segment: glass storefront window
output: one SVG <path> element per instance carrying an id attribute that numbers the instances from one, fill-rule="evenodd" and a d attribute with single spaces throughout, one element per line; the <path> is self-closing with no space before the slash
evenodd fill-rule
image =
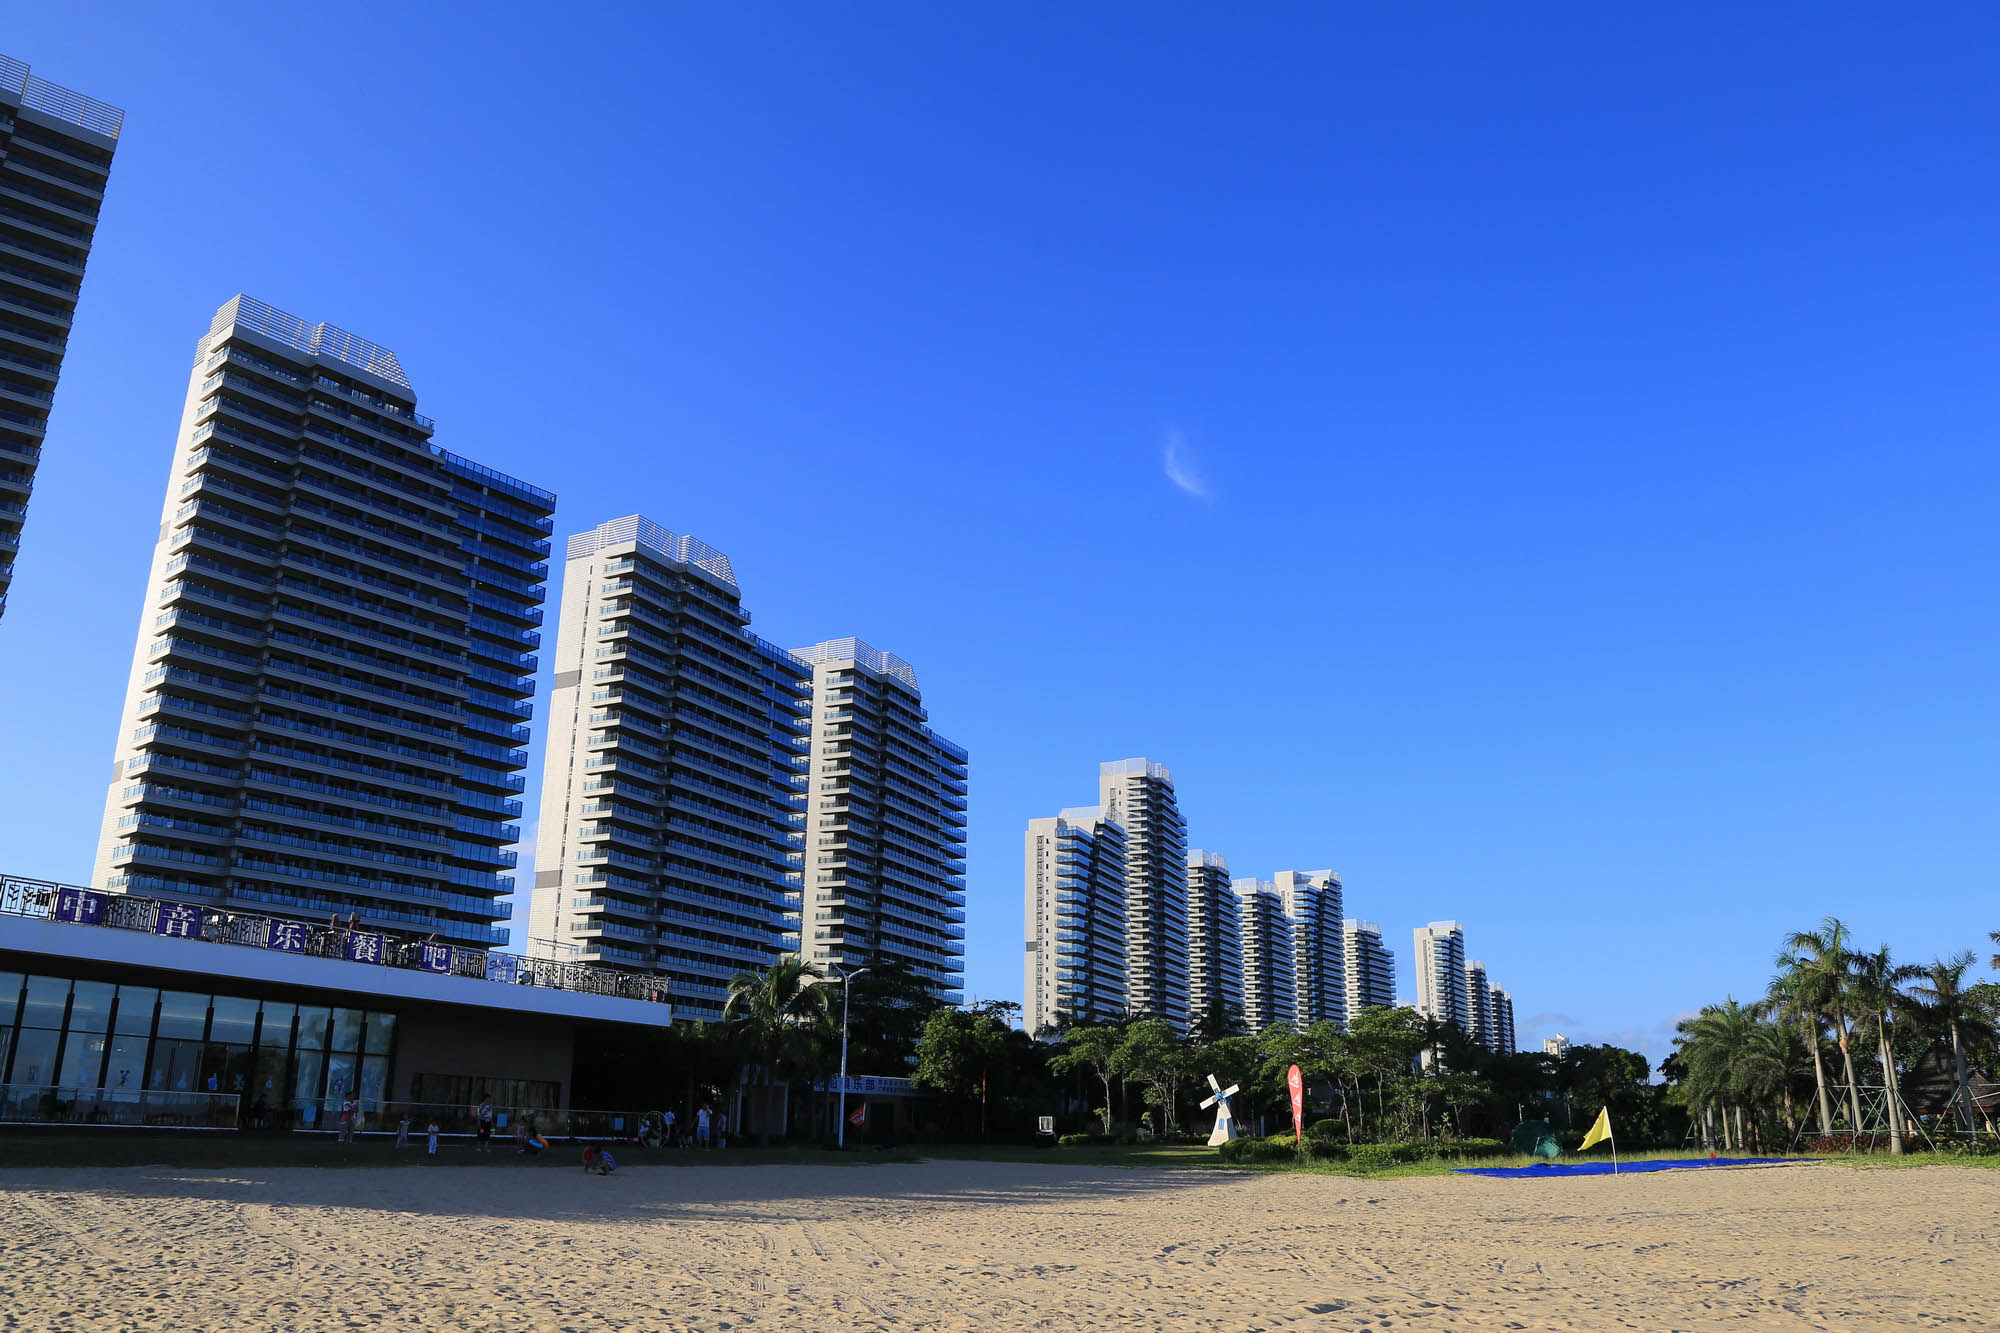
<path id="1" fill-rule="evenodd" d="M 326 1094 L 329 1099 L 343 1098 L 356 1092 L 356 1068 L 357 1058 L 354 1054 L 337 1053 L 328 1055 Z"/>
<path id="2" fill-rule="evenodd" d="M 154 1042 L 147 1085 L 150 1089 L 185 1092 L 199 1091 L 199 1068 L 204 1044 L 197 1040 L 170 1040 L 162 1038 Z"/>
<path id="3" fill-rule="evenodd" d="M 165 990 L 162 994 L 157 1035 L 162 1038 L 189 1038 L 198 1039 L 204 1036 L 209 999 L 208 995 Z"/>
<path id="4" fill-rule="evenodd" d="M 27 981 L 24 1007 L 22 1013 L 22 1027 L 60 1030 L 64 1021 L 70 984 L 68 979 L 32 976 Z"/>
<path id="5" fill-rule="evenodd" d="M 197 1090 L 212 1093 L 244 1095 L 248 1090 L 252 1048 L 246 1044 L 208 1042 L 203 1049 L 200 1084 Z"/>
<path id="6" fill-rule="evenodd" d="M 258 1047 L 252 1066 L 250 1086 L 246 1094 L 253 1104 L 261 1101 L 266 1107 L 280 1107 L 288 1100 L 287 1065 L 287 1051 L 282 1047 Z"/>
<path id="7" fill-rule="evenodd" d="M 98 1086 L 101 1075 L 106 1042 L 102 1035 L 72 1030 L 63 1051 L 61 1072 L 55 1081 L 65 1088 L 94 1089 Z"/>
<path id="8" fill-rule="evenodd" d="M 70 1032 L 103 1033 L 109 1028 L 111 1004 L 116 989 L 112 984 L 92 981 L 78 981 L 74 985 L 68 1025 Z"/>
<path id="9" fill-rule="evenodd" d="M 324 1056 L 317 1052 L 302 1051 L 297 1055 L 293 1086 L 293 1098 L 300 1108 L 300 1123 L 307 1128 L 317 1124 L 317 1110 Z"/>
<path id="10" fill-rule="evenodd" d="M 23 1028 L 16 1039 L 10 1083 L 43 1086 L 54 1082 L 54 1066 L 61 1034 L 55 1030 Z"/>
<path id="11" fill-rule="evenodd" d="M 21 988 L 24 978 L 20 973 L 0 971 L 0 1029 L 13 1027 L 19 1005 Z M 0 1067 L 4 1067 L 4 1060 L 0 1060 Z"/>
<path id="12" fill-rule="evenodd" d="M 381 1056 L 370 1056 L 363 1059 L 361 1067 L 358 1096 L 364 1106 L 378 1106 L 385 1098 L 388 1060 Z"/>
<path id="13" fill-rule="evenodd" d="M 396 1019 L 395 1014 L 369 1013 L 367 1023 L 365 1049 L 368 1054 L 385 1055 L 392 1049 Z"/>
<path id="14" fill-rule="evenodd" d="M 321 1050 L 325 1048 L 327 1027 L 331 1010 L 322 1007 L 300 1006 L 298 1013 L 299 1024 L 298 1045 L 301 1050 Z"/>
<path id="15" fill-rule="evenodd" d="M 362 1025 L 362 1011 L 337 1008 L 333 1010 L 333 1032 L 331 1049 L 343 1052 L 359 1051 Z"/>
<path id="16" fill-rule="evenodd" d="M 156 988 L 120 986 L 118 992 L 118 1008 L 114 1026 L 115 1033 L 139 1036 L 150 1035 L 159 992 Z"/>
<path id="17" fill-rule="evenodd" d="M 143 1086 L 143 1069 L 148 1040 L 143 1036 L 114 1035 L 111 1041 L 110 1060 L 105 1074 L 104 1085 L 107 1089 L 126 1089 L 137 1091 Z"/>
<path id="18" fill-rule="evenodd" d="M 260 1045 L 266 1047 L 289 1048 L 297 1009 L 296 1005 L 265 1002 L 262 1007 L 261 1029 L 258 1039 Z"/>
<path id="19" fill-rule="evenodd" d="M 259 1005 L 257 1000 L 217 995 L 213 998 L 211 1026 L 208 1036 L 211 1041 L 247 1045 L 253 1041 Z"/>

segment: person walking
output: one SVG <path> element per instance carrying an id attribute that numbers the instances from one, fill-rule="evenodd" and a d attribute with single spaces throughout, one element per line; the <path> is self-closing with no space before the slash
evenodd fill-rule
<path id="1" fill-rule="evenodd" d="M 348 1144 L 354 1143 L 355 1124 L 358 1114 L 358 1104 L 350 1095 L 342 1100 L 339 1110 L 339 1143 Z"/>
<path id="2" fill-rule="evenodd" d="M 705 1105 L 697 1111 L 695 1136 L 696 1144 L 699 1148 L 706 1150 L 710 1145 L 711 1117 L 710 1109 Z"/>
<path id="3" fill-rule="evenodd" d="M 483 1153 L 491 1153 L 491 1138 L 496 1118 L 495 1109 L 489 1095 L 482 1091 L 481 1100 L 475 1110 L 477 1143 L 476 1151 Z"/>
<path id="4" fill-rule="evenodd" d="M 397 1136 L 394 1145 L 398 1150 L 409 1147 L 410 1141 L 411 1120 L 407 1112 L 400 1117 Z"/>
<path id="5" fill-rule="evenodd" d="M 434 1120 L 429 1123 L 427 1133 L 427 1157 L 434 1159 L 438 1155 L 439 1137 L 439 1124 Z"/>
<path id="6" fill-rule="evenodd" d="M 663 1136 L 665 1146 L 670 1147 L 678 1146 L 678 1136 L 675 1111 L 670 1108 L 663 1113 Z"/>

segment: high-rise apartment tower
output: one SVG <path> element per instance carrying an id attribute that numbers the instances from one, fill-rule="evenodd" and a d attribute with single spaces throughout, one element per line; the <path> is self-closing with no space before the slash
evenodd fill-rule
<path id="1" fill-rule="evenodd" d="M 354 914 L 361 924 L 476 945 L 505 944 L 517 828 L 543 596 L 554 495 L 438 448 L 396 356 L 385 348 L 238 295 L 222 307 L 197 349 L 142 615 L 94 876 L 100 887 L 312 920 Z"/>
<path id="2" fill-rule="evenodd" d="M 1233 889 L 1239 900 L 1239 922 L 1243 969 L 1244 1023 L 1252 1035 L 1278 1023 L 1291 1024 L 1297 1021 L 1296 980 L 1292 919 L 1274 883 L 1247 877 L 1233 881 Z"/>
<path id="3" fill-rule="evenodd" d="M 1465 951 L 1463 928 L 1457 921 L 1443 921 L 1416 928 L 1413 933 L 1418 1012 L 1423 1016 L 1454 1023 L 1471 1036 L 1471 1016 L 1467 1007 L 1464 975 Z"/>
<path id="4" fill-rule="evenodd" d="M 0 616 L 4 614 L 25 514 L 44 443 L 49 414 L 124 115 L 118 109 L 33 76 L 27 63 L 0 54 Z"/>
<path id="5" fill-rule="evenodd" d="M 1226 861 L 1222 854 L 1195 849 L 1187 853 L 1189 944 L 1189 991 L 1191 1022 L 1198 1027 L 1209 1025 L 1223 1029 L 1242 1022 L 1244 1004 L 1239 902 L 1231 883 Z"/>
<path id="6" fill-rule="evenodd" d="M 1492 988 L 1485 964 L 1476 960 L 1468 960 L 1464 967 L 1465 1006 L 1468 1017 L 1466 1032 L 1472 1039 L 1490 1048 L 1494 1046 L 1492 1002 Z"/>
<path id="7" fill-rule="evenodd" d="M 1123 827 L 1126 839 L 1127 875 L 1125 929 L 1127 1003 L 1132 1012 L 1167 1019 L 1177 1031 L 1186 1032 L 1189 1022 L 1186 833 L 1169 768 L 1142 757 L 1100 765 L 1099 799 L 1106 819 Z"/>
<path id="8" fill-rule="evenodd" d="M 1123 827 L 1108 819 L 1101 807 L 1066 809 L 1057 816 L 1030 820 L 1025 835 L 1025 1028 L 1036 1037 L 1066 1021 L 1087 1022 L 1113 1021 L 1126 1015 L 1126 839 Z"/>
<path id="9" fill-rule="evenodd" d="M 1331 870 L 1307 871 L 1278 871 L 1272 881 L 1292 921 L 1296 1010 L 1296 1021 L 1301 1028 L 1325 1020 L 1344 1026 L 1347 1018 L 1344 947 L 1342 928 L 1342 886 L 1339 876 Z"/>
<path id="10" fill-rule="evenodd" d="M 758 971 L 799 946 L 807 669 L 787 651 L 752 634 L 728 557 L 699 541 L 632 514 L 571 538 L 567 546 L 531 911 L 535 950 L 659 975 L 678 1016 L 719 1018 L 730 980 L 738 971 Z"/>
<path id="11" fill-rule="evenodd" d="M 1491 991 L 1494 1039 L 1491 1044 L 1493 1049 L 1502 1055 L 1514 1055 L 1518 1050 L 1511 993 L 1506 988 L 1495 986 Z"/>
<path id="12" fill-rule="evenodd" d="M 1348 1021 L 1352 1023 L 1363 1010 L 1371 1008 L 1393 1008 L 1396 1002 L 1393 953 L 1384 947 L 1379 925 L 1349 918 L 1343 920 L 1342 927 Z"/>
<path id="13" fill-rule="evenodd" d="M 852 637 L 794 651 L 812 672 L 804 897 L 804 956 L 817 965 L 843 970 L 879 963 L 901 963 L 930 986 L 941 1003 L 962 1000 L 965 904 L 965 833 L 968 767 L 966 751 L 930 729 L 915 671 L 908 663 Z"/>

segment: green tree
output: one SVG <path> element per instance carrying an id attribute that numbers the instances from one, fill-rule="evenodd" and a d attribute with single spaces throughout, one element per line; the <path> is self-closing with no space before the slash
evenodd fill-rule
<path id="1" fill-rule="evenodd" d="M 1906 1147 L 1899 1081 L 1890 1037 L 1892 1012 L 1905 1006 L 1900 987 L 1922 975 L 1919 967 L 1895 964 L 1885 943 L 1872 953 L 1857 953 L 1850 956 L 1849 992 L 1856 1012 L 1873 1018 L 1877 1034 L 1878 1057 L 1881 1064 L 1892 1155 L 1903 1155 Z"/>
<path id="2" fill-rule="evenodd" d="M 992 1012 L 941 1008 L 928 1015 L 918 1047 L 913 1079 L 918 1085 L 938 1093 L 955 1112 L 987 1094 L 994 1069 L 1005 1069 L 1008 1063 L 1009 1029 L 1004 1020 Z"/>
<path id="3" fill-rule="evenodd" d="M 1826 1136 L 1832 1134 L 1832 1116 L 1821 1043 L 1823 1030 L 1823 1010 L 1817 1007 L 1817 985 L 1808 971 L 1799 967 L 1797 954 L 1781 951 L 1778 961 L 1780 970 L 1774 978 L 1760 1007 L 1762 1013 L 1782 1023 L 1795 1024 L 1803 1040 L 1802 1050 L 1809 1050 L 1821 1133 Z"/>
<path id="4" fill-rule="evenodd" d="M 1122 1038 L 1112 1055 L 1113 1073 L 1143 1084 L 1152 1101 L 1161 1108 L 1161 1133 L 1170 1135 L 1175 1131 L 1178 1088 L 1190 1073 L 1187 1052 L 1166 1019 L 1144 1018 L 1132 1022 L 1125 1027 Z"/>
<path id="5" fill-rule="evenodd" d="M 1062 1030 L 1058 1049 L 1048 1062 L 1051 1071 L 1063 1077 L 1075 1072 L 1084 1072 L 1095 1076 L 1102 1086 L 1105 1100 L 1100 1110 L 1104 1133 L 1110 1134 L 1112 1119 L 1112 1092 L 1116 1055 L 1122 1040 L 1121 1029 L 1116 1025 L 1071 1026 Z"/>
<path id="6" fill-rule="evenodd" d="M 1969 949 L 1944 960 L 1934 960 L 1910 988 L 1913 998 L 1922 1005 L 1929 1018 L 1946 1032 L 1954 1060 L 1955 1078 L 1954 1102 L 1960 1127 L 1970 1133 L 1975 1127 L 1975 1109 L 1965 1052 L 1967 1042 L 1989 1045 L 2000 1041 L 2000 1035 L 1988 1015 L 1978 1007 L 1963 980 L 1975 957 Z"/>
<path id="7" fill-rule="evenodd" d="M 826 989 L 816 983 L 824 978 L 819 969 L 796 954 L 785 954 L 762 972 L 741 971 L 731 979 L 723 1013 L 755 1083 L 765 1090 L 758 1128 L 759 1142 L 767 1145 L 776 1110 L 773 1098 L 778 1076 L 811 1067 L 815 1058 L 815 1036 L 824 1037 L 828 1014 Z"/>
<path id="8" fill-rule="evenodd" d="M 1851 1052 L 1850 935 L 1843 922 L 1831 915 L 1823 918 L 1819 931 L 1797 932 L 1788 938 L 1779 964 L 1798 975 L 1799 1000 L 1816 1014 L 1831 1020 L 1842 1061 L 1852 1123 L 1858 1133 L 1861 1123 L 1861 1110 Z"/>

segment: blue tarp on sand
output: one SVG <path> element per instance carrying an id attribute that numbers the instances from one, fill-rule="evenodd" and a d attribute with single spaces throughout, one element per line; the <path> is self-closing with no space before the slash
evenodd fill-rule
<path id="1" fill-rule="evenodd" d="M 1603 1161 L 1564 1164 L 1546 1163 L 1523 1167 L 1457 1168 L 1458 1173 L 1497 1177 L 1548 1177 L 1614 1174 L 1613 1162 Z M 1694 1168 L 1791 1164 L 1815 1159 L 1761 1157 L 1757 1158 L 1708 1158 L 1669 1160 L 1655 1160 L 1622 1164 L 1617 1172 L 1623 1174 Z"/>

